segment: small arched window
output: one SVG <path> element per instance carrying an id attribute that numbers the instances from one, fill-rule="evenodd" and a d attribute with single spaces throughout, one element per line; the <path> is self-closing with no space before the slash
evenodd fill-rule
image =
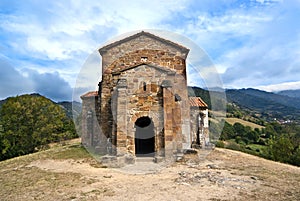
<path id="1" fill-rule="evenodd" d="M 146 84 L 147 83 L 143 82 L 143 91 L 146 91 Z"/>

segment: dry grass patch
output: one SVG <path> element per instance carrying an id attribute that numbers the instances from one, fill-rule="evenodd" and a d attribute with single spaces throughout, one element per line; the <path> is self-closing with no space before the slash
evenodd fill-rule
<path id="1" fill-rule="evenodd" d="M 225 121 L 232 125 L 234 125 L 236 123 L 241 123 L 242 125 L 251 127 L 252 129 L 257 128 L 262 129 L 260 128 L 264 128 L 265 127 L 251 122 L 249 122 L 241 119 L 235 118 L 226 118 Z"/>
<path id="2" fill-rule="evenodd" d="M 206 158 L 200 158 L 195 155 L 189 155 L 182 161 L 162 169 L 154 173 L 142 174 L 130 174 L 107 168 L 97 168 L 92 164 L 100 164 L 81 147 L 79 143 L 71 145 L 55 147 L 49 150 L 0 162 L 0 180 L 1 184 L 0 195 L 0 200 L 109 200 L 113 201 L 122 200 L 190 200 L 246 200 L 250 201 L 265 200 L 269 201 L 278 200 L 297 200 L 300 196 L 300 168 L 267 160 L 240 152 L 218 148 L 208 154 Z"/>

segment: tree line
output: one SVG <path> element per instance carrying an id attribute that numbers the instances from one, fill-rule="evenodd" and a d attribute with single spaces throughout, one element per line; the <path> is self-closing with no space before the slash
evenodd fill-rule
<path id="1" fill-rule="evenodd" d="M 300 126 L 296 124 L 280 124 L 276 122 L 266 123 L 265 127 L 261 129 L 256 128 L 254 129 L 248 126 L 245 126 L 238 122 L 233 125 L 229 124 L 225 120 L 223 129 L 219 128 L 219 124 L 213 123 L 215 122 L 210 122 L 210 129 L 213 133 L 217 132 L 221 133 L 219 140 L 216 145 L 220 147 L 224 147 L 245 152 L 263 157 L 268 159 L 300 166 Z"/>
<path id="2" fill-rule="evenodd" d="M 50 100 L 42 96 L 21 95 L 23 96 L 20 96 L 8 98 L 2 106 L 0 110 L 0 161 L 14 157 L 32 153 L 43 148 L 52 142 L 57 142 L 77 137 L 73 122 L 66 114 L 62 107 L 56 104 Z"/>

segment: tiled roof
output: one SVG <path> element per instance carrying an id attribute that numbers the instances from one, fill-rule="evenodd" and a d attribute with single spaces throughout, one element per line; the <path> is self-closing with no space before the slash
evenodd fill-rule
<path id="1" fill-rule="evenodd" d="M 206 108 L 209 106 L 199 97 L 189 97 L 189 102 L 191 107 L 197 107 Z"/>
<path id="2" fill-rule="evenodd" d="M 79 97 L 83 98 L 87 98 L 94 97 L 98 96 L 98 91 L 92 91 L 88 92 L 85 94 Z"/>

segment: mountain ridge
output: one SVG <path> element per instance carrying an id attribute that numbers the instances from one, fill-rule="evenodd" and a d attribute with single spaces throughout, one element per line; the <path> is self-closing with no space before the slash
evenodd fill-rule
<path id="1" fill-rule="evenodd" d="M 296 89 L 294 90 L 284 90 L 277 92 L 276 93 L 280 95 L 288 96 L 289 97 L 300 98 L 300 89 Z"/>

